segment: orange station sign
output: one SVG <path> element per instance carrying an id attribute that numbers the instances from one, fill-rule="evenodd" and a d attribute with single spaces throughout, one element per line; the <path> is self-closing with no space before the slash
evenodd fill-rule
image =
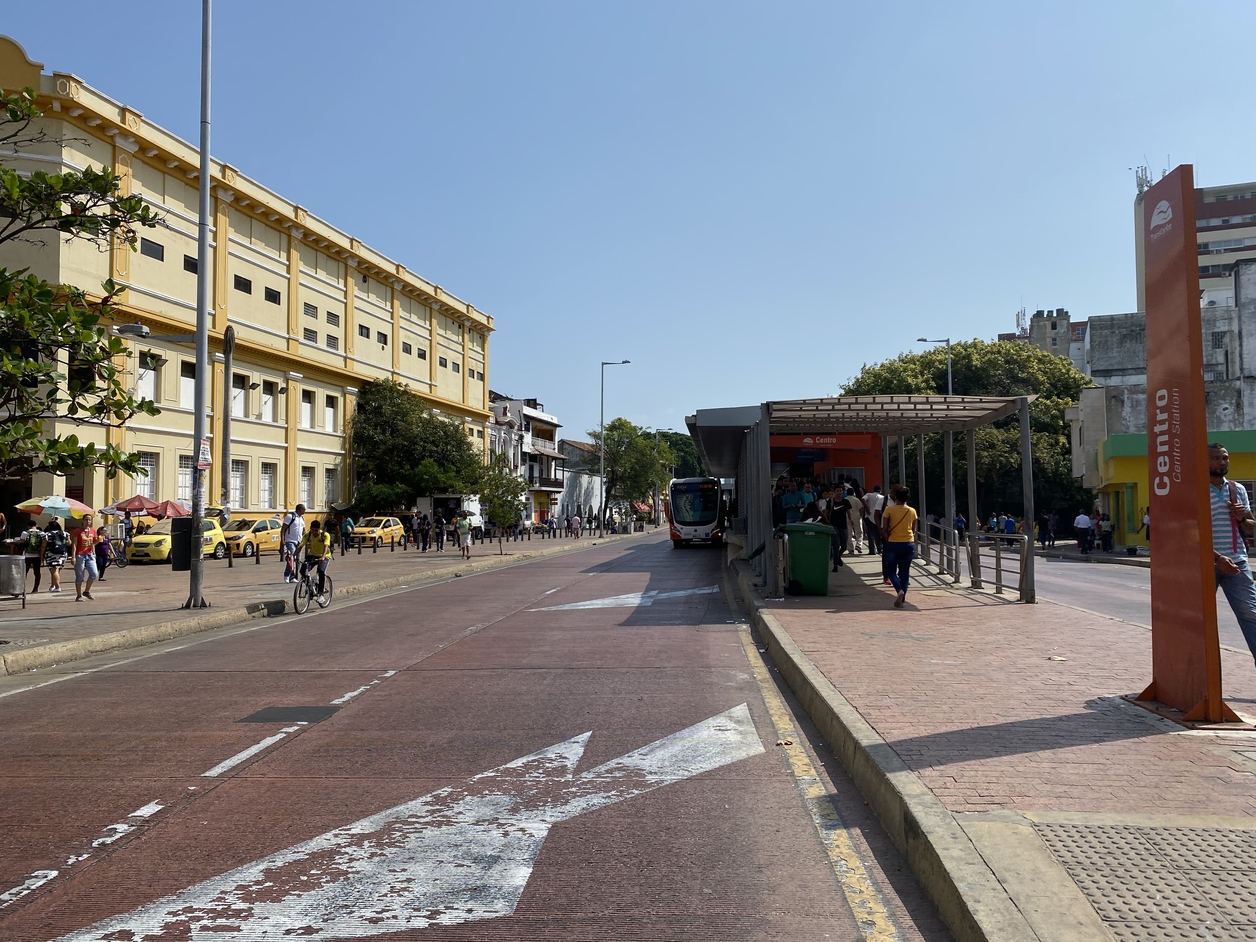
<path id="1" fill-rule="evenodd" d="M 1144 193 L 1143 229 L 1145 268 L 1148 456 L 1150 517 L 1161 564 L 1151 569 L 1152 623 L 1152 682 L 1138 699 L 1156 701 L 1183 712 L 1189 721 L 1239 721 L 1223 700 L 1208 489 L 1207 440 L 1193 173 L 1192 165 L 1181 165 Z"/>

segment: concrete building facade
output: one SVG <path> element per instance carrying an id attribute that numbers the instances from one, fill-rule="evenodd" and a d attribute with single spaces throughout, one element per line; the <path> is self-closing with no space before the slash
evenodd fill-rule
<path id="1" fill-rule="evenodd" d="M 534 523 L 539 523 L 558 513 L 560 500 L 565 485 L 564 476 L 565 459 L 558 446 L 558 429 L 562 427 L 556 417 L 545 412 L 543 405 L 535 399 L 516 399 L 490 390 L 490 409 L 496 421 L 514 429 L 519 459 L 511 467 L 528 483 L 526 519 Z"/>
<path id="2" fill-rule="evenodd" d="M 216 503 L 225 483 L 234 511 L 272 513 L 301 501 L 314 510 L 351 497 L 352 471 L 346 429 L 361 385 L 372 380 L 392 379 L 407 385 L 441 414 L 460 424 L 482 450 L 488 425 L 489 338 L 494 328 L 492 318 L 228 165 L 214 160 L 212 188 L 209 427 L 214 459 L 206 484 L 206 500 Z M 193 345 L 167 339 L 195 330 L 199 154 L 196 148 L 67 73 L 44 74 L 15 41 L 0 36 L 0 87 L 11 92 L 29 86 L 37 91 L 45 140 L 1 158 L 19 172 L 75 170 L 104 164 L 120 176 L 124 194 L 141 194 L 165 220 L 157 229 L 144 229 L 138 253 L 119 245 L 103 253 L 86 244 L 51 241 L 42 246 L 9 243 L 0 254 L 0 266 L 29 269 L 46 280 L 93 289 L 110 277 L 125 289 L 119 300 L 119 319 L 149 328 L 150 339 L 128 339 L 134 391 L 157 402 L 161 415 L 138 417 L 121 429 L 100 429 L 99 440 L 139 454 L 148 477 L 108 479 L 90 470 L 63 479 L 37 474 L 27 488 L 35 494 L 64 493 L 98 507 L 137 492 L 158 499 L 190 499 L 194 459 L 192 397 L 197 377 Z M 231 466 L 219 462 L 223 408 L 231 411 Z M 222 339 L 229 325 L 237 334 L 231 376 L 226 376 Z M 64 420 L 49 418 L 52 430 L 67 431 Z"/>

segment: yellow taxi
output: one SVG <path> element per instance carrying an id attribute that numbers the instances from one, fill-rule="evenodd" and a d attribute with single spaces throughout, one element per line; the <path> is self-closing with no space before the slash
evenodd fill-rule
<path id="1" fill-rule="evenodd" d="M 405 532 L 403 526 L 396 517 L 370 517 L 361 521 L 353 528 L 352 535 L 355 540 L 361 540 L 364 545 L 370 545 L 381 546 L 392 541 L 401 542 Z"/>
<path id="2" fill-rule="evenodd" d="M 223 531 L 229 548 L 233 555 L 251 558 L 256 554 L 267 551 L 279 551 L 281 547 L 281 523 L 277 518 L 271 519 L 243 518 L 230 522 Z"/>
<path id="3" fill-rule="evenodd" d="M 127 550 L 127 559 L 131 562 L 140 562 L 144 561 L 165 562 L 170 560 L 172 537 L 172 520 L 168 518 L 157 523 L 142 534 L 134 536 Z M 225 535 L 215 520 L 203 519 L 202 523 L 204 555 L 219 559 L 226 558 L 227 546 Z"/>

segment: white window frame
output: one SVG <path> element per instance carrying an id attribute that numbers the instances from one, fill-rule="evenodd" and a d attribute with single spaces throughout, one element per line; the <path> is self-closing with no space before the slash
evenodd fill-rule
<path id="1" fill-rule="evenodd" d="M 191 502 L 193 488 L 195 465 L 195 458 L 191 455 L 179 455 L 178 462 L 177 499 Z"/>
<path id="2" fill-rule="evenodd" d="M 313 509 L 314 475 L 316 469 L 312 466 L 302 466 L 300 470 L 300 490 L 301 494 L 300 503 L 304 503 L 307 509 Z"/>
<path id="3" fill-rule="evenodd" d="M 157 500 L 158 486 L 159 455 L 154 452 L 138 452 L 139 466 L 148 471 L 148 476 L 136 475 L 133 480 L 136 493 L 152 500 Z"/>
<path id="4" fill-rule="evenodd" d="M 230 475 L 230 506 L 233 511 L 247 509 L 248 505 L 247 496 L 248 468 L 248 461 L 243 459 L 233 459 L 231 460 Z"/>
<path id="5" fill-rule="evenodd" d="M 259 506 L 263 509 L 273 509 L 277 508 L 276 490 L 278 474 L 278 467 L 276 463 L 270 462 L 262 462 L 260 466 Z"/>
<path id="6" fill-rule="evenodd" d="M 314 392 L 311 390 L 302 390 L 300 394 L 300 400 L 298 422 L 298 427 L 303 428 L 310 429 L 314 428 Z"/>

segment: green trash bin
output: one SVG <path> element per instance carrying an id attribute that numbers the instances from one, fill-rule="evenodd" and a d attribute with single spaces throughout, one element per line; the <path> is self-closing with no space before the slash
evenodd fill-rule
<path id="1" fill-rule="evenodd" d="M 786 534 L 788 551 L 787 590 L 793 594 L 816 595 L 827 595 L 830 570 L 830 556 L 831 538 L 836 533 L 832 527 L 821 523 L 794 523 L 782 525 L 777 531 Z"/>

